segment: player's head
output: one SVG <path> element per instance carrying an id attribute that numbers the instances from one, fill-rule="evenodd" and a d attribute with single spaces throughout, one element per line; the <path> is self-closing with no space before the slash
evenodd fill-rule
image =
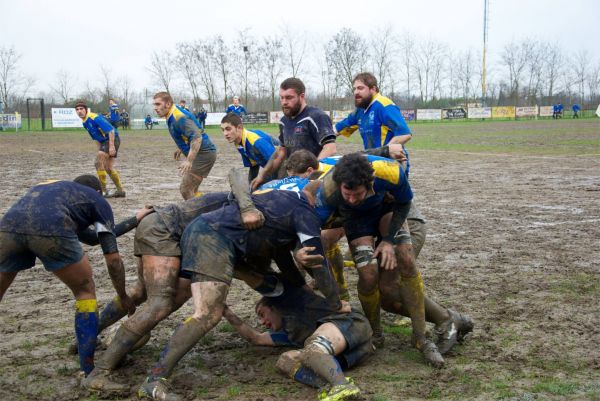
<path id="1" fill-rule="evenodd" d="M 280 102 L 284 115 L 288 117 L 296 117 L 306 105 L 305 98 L 305 85 L 300 79 L 293 77 L 284 80 L 280 86 Z"/>
<path id="2" fill-rule="evenodd" d="M 238 104 L 239 106 L 239 102 L 240 100 L 238 96 L 234 96 L 233 99 L 233 104 L 237 106 Z"/>
<path id="3" fill-rule="evenodd" d="M 260 323 L 268 329 L 272 331 L 277 331 L 281 329 L 283 324 L 282 317 L 281 313 L 277 309 L 274 304 L 273 299 L 268 297 L 262 297 L 257 303 L 255 307 L 255 311 L 259 318 Z"/>
<path id="4" fill-rule="evenodd" d="M 332 178 L 339 187 L 344 201 L 351 206 L 358 206 L 366 197 L 368 193 L 372 188 L 374 176 L 374 171 L 366 156 L 361 153 L 353 153 L 344 156 L 336 163 Z"/>
<path id="5" fill-rule="evenodd" d="M 181 108 L 182 107 L 185 108 L 186 106 L 186 101 L 184 100 L 180 100 L 179 104 Z"/>
<path id="6" fill-rule="evenodd" d="M 86 103 L 82 101 L 78 101 L 75 105 L 74 107 L 77 115 L 82 119 L 85 118 L 88 112 L 88 107 Z"/>
<path id="7" fill-rule="evenodd" d="M 90 174 L 87 174 L 76 177 L 73 181 L 77 183 L 88 187 L 93 189 L 98 192 L 101 192 L 101 185 L 99 179 L 95 176 Z"/>
<path id="8" fill-rule="evenodd" d="M 367 108 L 372 101 L 373 97 L 377 94 L 379 90 L 377 80 L 373 74 L 369 72 L 363 72 L 358 74 L 354 77 L 352 82 L 353 88 L 353 92 L 355 100 L 355 106 L 361 108 Z"/>
<path id="9" fill-rule="evenodd" d="M 229 143 L 233 143 L 237 145 L 241 144 L 241 141 L 243 129 L 243 123 L 241 117 L 236 114 L 232 112 L 224 116 L 221 122 L 221 129 L 223 134 L 225 138 Z"/>
<path id="10" fill-rule="evenodd" d="M 109 99 L 109 104 L 111 105 L 115 105 L 116 103 L 116 101 L 112 98 Z"/>
<path id="11" fill-rule="evenodd" d="M 173 104 L 173 99 L 168 92 L 161 91 L 156 93 L 153 98 L 153 103 L 154 109 L 157 115 L 161 117 L 166 117 L 169 113 Z"/>
<path id="12" fill-rule="evenodd" d="M 309 151 L 304 149 L 300 149 L 292 153 L 286 161 L 286 171 L 289 176 L 296 176 L 306 178 L 310 176 L 312 172 L 318 170 L 319 166 L 319 162 L 317 158 L 314 154 Z"/>

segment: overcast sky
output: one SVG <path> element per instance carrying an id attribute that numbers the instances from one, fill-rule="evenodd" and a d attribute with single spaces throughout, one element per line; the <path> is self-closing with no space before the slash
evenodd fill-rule
<path id="1" fill-rule="evenodd" d="M 173 49 L 175 42 L 220 34 L 232 41 L 239 30 L 248 28 L 258 37 L 279 32 L 282 25 L 287 24 L 299 31 L 307 31 L 317 41 L 330 37 L 343 27 L 349 27 L 366 36 L 380 25 L 392 24 L 398 33 L 406 30 L 420 37 L 431 37 L 449 43 L 453 50 L 472 48 L 479 52 L 482 48 L 483 0 L 429 0 L 407 1 L 396 0 L 344 1 L 310 0 L 292 2 L 268 0 L 244 1 L 239 0 L 207 1 L 106 0 L 98 2 L 61 0 L 0 0 L 0 46 L 14 46 L 22 56 L 20 65 L 23 71 L 35 77 L 37 90 L 47 90 L 59 69 L 67 70 L 79 82 L 89 81 L 96 86 L 100 81 L 100 64 L 109 68 L 116 76 L 129 75 L 138 89 L 153 86 L 146 68 L 153 50 Z M 587 49 L 596 63 L 600 61 L 600 22 L 600 0 L 595 0 L 490 0 L 489 54 L 493 61 L 506 43 L 528 37 L 559 43 L 564 50 Z"/>

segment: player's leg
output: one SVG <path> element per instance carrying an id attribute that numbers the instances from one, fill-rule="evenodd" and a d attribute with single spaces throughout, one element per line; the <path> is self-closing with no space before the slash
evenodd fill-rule
<path id="1" fill-rule="evenodd" d="M 101 143 L 101 149 L 97 153 L 95 161 L 95 166 L 100 183 L 103 195 L 107 194 L 107 186 L 106 188 L 107 180 L 106 163 L 109 157 L 108 153 L 102 150 L 105 147 Z"/>
<path id="2" fill-rule="evenodd" d="M 201 196 L 200 192 L 198 192 L 198 188 L 204 178 L 208 176 L 216 160 L 216 152 L 199 151 L 195 159 L 189 172 L 184 176 L 180 185 L 180 191 L 184 199 L 189 199 L 195 196 Z"/>
<path id="3" fill-rule="evenodd" d="M 343 300 L 349 301 L 349 293 L 347 284 L 344 275 L 344 262 L 342 253 L 340 248 L 338 242 L 344 235 L 343 228 L 334 228 L 334 229 L 321 230 L 321 238 L 324 250 L 335 280 L 338 286 L 340 297 Z"/>
<path id="4" fill-rule="evenodd" d="M 182 178 L 180 185 L 180 192 L 183 198 L 186 200 L 190 199 L 197 195 L 199 186 L 203 180 L 203 177 L 194 174 L 188 171 Z"/>
<path id="5" fill-rule="evenodd" d="M 4 295 L 18 273 L 19 272 L 0 272 L 0 301 L 2 301 Z"/>
<path id="6" fill-rule="evenodd" d="M 121 180 L 120 175 L 116 168 L 114 167 L 120 145 L 120 139 L 117 135 L 114 140 L 115 149 L 117 153 L 113 156 L 109 155 L 107 159 L 105 164 L 107 173 L 110 177 L 116 188 L 116 190 L 112 197 L 125 197 L 125 192 L 123 188 Z"/>

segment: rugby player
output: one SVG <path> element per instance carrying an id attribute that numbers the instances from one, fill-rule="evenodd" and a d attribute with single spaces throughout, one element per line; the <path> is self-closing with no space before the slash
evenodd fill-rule
<path id="1" fill-rule="evenodd" d="M 246 114 L 247 114 L 247 112 L 244 106 L 239 102 L 239 97 L 234 95 L 233 99 L 233 103 L 229 105 L 228 106 L 225 112 L 226 114 L 233 113 L 241 117 Z"/>

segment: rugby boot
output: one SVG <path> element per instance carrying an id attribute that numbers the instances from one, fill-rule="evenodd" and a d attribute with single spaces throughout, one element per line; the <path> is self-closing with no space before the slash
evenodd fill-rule
<path id="1" fill-rule="evenodd" d="M 125 384 L 115 383 L 110 377 L 110 370 L 97 367 L 81 382 L 83 387 L 91 391 L 106 392 L 104 393 L 124 394 L 130 392 L 130 386 Z"/>
<path id="2" fill-rule="evenodd" d="M 457 338 L 458 335 L 457 326 L 453 317 L 451 313 L 450 316 L 447 320 L 440 324 L 436 326 L 434 330 L 437 336 L 437 340 L 436 344 L 440 353 L 443 355 L 450 351 L 458 341 Z"/>
<path id="3" fill-rule="evenodd" d="M 355 385 L 350 378 L 347 383 L 332 386 L 330 390 L 321 392 L 318 397 L 319 401 L 339 401 L 355 399 L 360 395 L 360 389 Z"/>
<path id="4" fill-rule="evenodd" d="M 457 338 L 458 342 L 462 342 L 466 335 L 473 331 L 474 325 L 472 318 L 466 315 L 461 314 L 453 310 L 449 309 L 449 312 L 453 318 L 457 328 Z"/>
<path id="5" fill-rule="evenodd" d="M 171 386 L 167 379 L 161 378 L 150 381 L 150 377 L 148 377 L 141 386 L 138 391 L 138 397 L 161 401 L 180 401 L 183 399 L 171 391 Z"/>
<path id="6" fill-rule="evenodd" d="M 437 347 L 431 340 L 426 340 L 422 343 L 417 345 L 417 349 L 421 352 L 426 361 L 434 367 L 439 368 L 443 367 L 445 362 Z"/>
<path id="7" fill-rule="evenodd" d="M 385 337 L 382 329 L 378 329 L 380 330 L 373 331 L 372 338 L 371 337 L 372 343 L 376 349 L 380 349 L 384 347 L 385 341 Z"/>

